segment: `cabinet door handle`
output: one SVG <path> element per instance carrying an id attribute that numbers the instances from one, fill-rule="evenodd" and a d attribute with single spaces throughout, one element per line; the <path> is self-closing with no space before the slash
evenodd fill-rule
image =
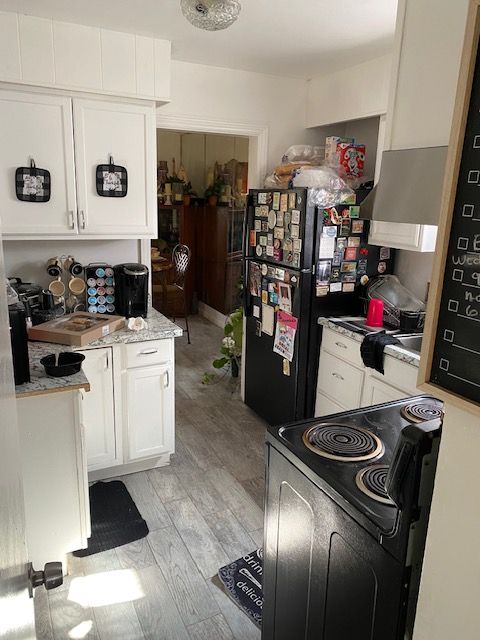
<path id="1" fill-rule="evenodd" d="M 167 370 L 166 369 L 165 376 L 166 379 L 165 388 L 168 388 L 170 384 L 170 382 L 169 371 Z"/>
<path id="2" fill-rule="evenodd" d="M 333 376 L 338 379 L 342 381 L 344 381 L 344 377 L 339 374 L 335 372 L 332 372 L 332 376 Z"/>
<path id="3" fill-rule="evenodd" d="M 347 346 L 343 343 L 337 341 L 336 343 L 335 341 L 335 345 L 339 347 L 339 348 L 346 349 L 347 349 Z"/>
<path id="4" fill-rule="evenodd" d="M 86 227 L 86 218 L 84 209 L 79 211 L 80 219 L 80 223 L 81 229 L 85 229 Z"/>
<path id="5" fill-rule="evenodd" d="M 149 355 L 154 354 L 158 352 L 158 349 L 147 349 L 138 353 L 137 355 Z"/>
<path id="6" fill-rule="evenodd" d="M 75 228 L 74 217 L 74 212 L 73 210 L 69 210 L 68 213 L 69 221 L 69 225 L 71 229 L 73 229 Z"/>
<path id="7" fill-rule="evenodd" d="M 105 357 L 105 370 L 108 370 L 110 365 L 109 360 L 109 352 L 106 352 Z"/>

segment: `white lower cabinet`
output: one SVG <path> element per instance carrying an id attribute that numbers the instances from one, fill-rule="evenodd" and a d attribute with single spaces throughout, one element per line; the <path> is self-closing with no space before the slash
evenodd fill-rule
<path id="1" fill-rule="evenodd" d="M 89 476 L 92 481 L 167 464 L 174 449 L 175 440 L 174 389 L 174 338 L 162 340 L 114 345 L 102 348 L 84 349 L 84 371 L 90 383 L 90 392 L 83 395 L 83 422 L 85 426 Z"/>
<path id="2" fill-rule="evenodd" d="M 360 343 L 329 328 L 324 328 L 319 363 L 315 413 L 317 417 L 396 400 L 419 393 L 416 387 L 418 368 L 387 354 L 384 363 L 385 376 L 363 365 L 360 353 Z"/>
<path id="3" fill-rule="evenodd" d="M 112 349 L 108 347 L 83 351 L 85 358 L 82 366 L 90 384 L 91 391 L 83 395 L 83 419 L 86 431 L 87 458 L 89 471 L 111 466 L 117 461 L 116 450 L 115 416 Z"/>
<path id="4" fill-rule="evenodd" d="M 172 429 L 174 404 L 173 366 L 169 363 L 162 365 L 143 367 L 127 370 L 126 376 L 127 394 L 127 408 L 126 412 L 127 420 L 128 446 L 127 455 L 129 460 L 136 460 L 148 457 L 162 455 L 173 451 L 174 443 L 174 434 Z"/>

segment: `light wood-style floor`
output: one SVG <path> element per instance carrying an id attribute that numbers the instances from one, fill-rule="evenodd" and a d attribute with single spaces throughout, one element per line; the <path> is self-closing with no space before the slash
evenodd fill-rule
<path id="1" fill-rule="evenodd" d="M 263 447 L 266 425 L 242 403 L 239 397 L 239 387 L 226 378 L 216 384 L 205 386 L 201 384 L 202 376 L 218 353 L 223 332 L 202 318 L 191 317 L 191 346 L 184 337 L 176 340 L 176 453 L 169 467 L 122 477 L 150 529 L 147 538 L 119 548 L 81 559 L 71 557 L 70 573 L 62 587 L 47 593 L 41 588 L 35 593 L 38 640 L 58 640 L 92 638 L 103 640 L 258 640 L 261 633 L 238 608 L 211 581 L 219 567 L 255 549 L 262 544 L 264 472 Z"/>

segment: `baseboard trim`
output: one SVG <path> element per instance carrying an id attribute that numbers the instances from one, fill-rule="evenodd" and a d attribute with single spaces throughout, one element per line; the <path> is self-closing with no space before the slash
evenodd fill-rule
<path id="1" fill-rule="evenodd" d="M 94 482 L 100 480 L 115 478 L 119 476 L 126 475 L 165 466 L 170 464 L 170 454 L 164 454 L 164 455 L 140 461 L 124 464 L 117 465 L 109 468 L 93 470 L 88 472 L 88 482 Z"/>
<path id="2" fill-rule="evenodd" d="M 199 301 L 198 306 L 198 311 L 200 315 L 211 322 L 215 325 L 223 329 L 225 325 L 225 323 L 227 316 L 221 313 L 203 302 Z"/>

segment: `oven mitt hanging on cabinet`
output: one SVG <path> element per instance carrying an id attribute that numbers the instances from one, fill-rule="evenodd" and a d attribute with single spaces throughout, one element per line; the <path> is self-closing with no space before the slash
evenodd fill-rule
<path id="1" fill-rule="evenodd" d="M 384 348 L 388 345 L 393 345 L 400 344 L 399 340 L 393 336 L 385 333 L 385 331 L 381 331 L 369 334 L 365 337 L 360 347 L 360 350 L 363 362 L 366 366 L 374 369 L 384 375 Z"/>

